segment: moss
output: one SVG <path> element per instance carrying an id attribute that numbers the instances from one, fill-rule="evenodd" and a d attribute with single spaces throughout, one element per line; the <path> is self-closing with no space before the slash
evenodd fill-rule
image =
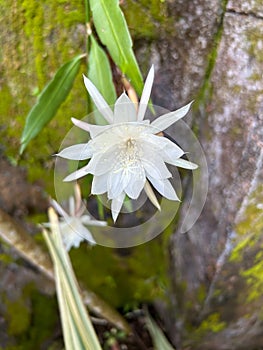
<path id="1" fill-rule="evenodd" d="M 79 279 L 88 287 L 93 290 L 112 305 L 117 307 L 139 303 L 144 301 L 149 302 L 159 298 L 165 300 L 169 287 L 167 275 L 168 271 L 167 240 L 171 233 L 172 228 L 168 228 L 164 234 L 145 244 L 129 249 L 122 249 L 114 251 L 110 248 L 98 246 L 92 248 L 83 243 L 79 249 L 71 251 L 71 257 L 75 272 Z"/>
<path id="2" fill-rule="evenodd" d="M 193 106 L 194 111 L 199 109 L 199 105 L 202 104 L 208 99 L 212 96 L 212 92 L 211 77 L 217 58 L 219 45 L 221 41 L 222 36 L 224 27 L 223 24 L 228 0 L 221 0 L 221 14 L 218 26 L 218 28 L 214 36 L 213 46 L 212 47 L 210 53 L 209 53 L 206 61 L 208 62 L 207 65 L 205 74 L 202 86 L 201 86 L 198 94 L 196 99 L 196 103 Z"/>
<path id="3" fill-rule="evenodd" d="M 199 340 L 203 339 L 203 337 L 208 335 L 210 333 L 218 333 L 225 329 L 227 325 L 226 324 L 226 323 L 220 320 L 220 316 L 218 313 L 214 313 L 212 314 L 211 314 L 204 320 L 202 322 L 197 328 L 193 328 L 193 326 L 188 326 L 189 334 L 192 334 L 191 335 L 187 341 L 187 343 L 192 343 L 193 341 L 195 345 Z"/>
<path id="4" fill-rule="evenodd" d="M 9 334 L 14 336 L 18 345 L 5 348 L 9 350 L 13 349 L 20 350 L 24 349 L 31 350 L 40 349 L 43 343 L 53 335 L 54 328 L 58 321 L 57 306 L 55 297 L 51 298 L 45 296 L 39 293 L 33 284 L 29 284 L 24 287 L 20 298 L 14 301 L 8 300 L 6 296 L 4 303 L 6 307 L 6 318 L 9 325 L 8 330 Z"/>
<path id="5" fill-rule="evenodd" d="M 1 253 L 0 256 L 0 262 L 6 265 L 8 265 L 13 262 L 13 258 L 8 254 L 4 253 Z"/>
<path id="6" fill-rule="evenodd" d="M 257 299 L 262 297 L 263 281 L 263 261 L 261 258 L 259 261 L 255 262 L 251 268 L 247 269 L 240 274 L 244 277 L 245 277 L 246 281 L 247 284 L 249 288 L 249 292 L 247 298 L 247 302 L 251 302 Z"/>
<path id="7" fill-rule="evenodd" d="M 29 308 L 26 304 L 24 298 L 23 298 L 13 301 L 6 299 L 4 302 L 6 306 L 6 318 L 8 322 L 8 331 L 10 335 L 20 335 L 28 329 L 30 322 L 30 312 Z"/>
<path id="8" fill-rule="evenodd" d="M 14 1 L 11 5 L 4 2 L 0 2 L 0 7 L 4 20 L 0 23 L 0 28 L 3 35 L 2 56 L 2 62 L 0 68 L 2 80 L 0 94 L 1 101 L 0 112 L 0 135 L 2 142 L 2 148 L 5 153 L 14 160 L 18 160 L 19 141 L 25 121 L 26 116 L 36 100 L 35 91 L 40 91 L 61 65 L 81 51 L 84 46 L 85 40 L 84 32 L 76 31 L 76 27 L 83 23 L 84 15 L 84 5 L 82 1 L 66 1 L 52 2 L 48 1 L 38 2 L 23 0 L 22 2 Z M 53 194 L 53 161 L 51 155 L 57 151 L 64 136 L 71 127 L 70 116 L 82 117 L 86 113 L 85 92 L 80 74 L 77 78 L 71 94 L 62 106 L 55 118 L 29 146 L 19 164 L 28 168 L 30 181 L 40 180 L 47 185 L 47 191 Z"/>
<path id="9" fill-rule="evenodd" d="M 239 272 L 244 279 L 248 287 L 246 294 L 247 302 L 251 302 L 261 297 L 262 296 L 263 282 L 263 247 L 262 236 L 263 230 L 262 209 L 257 204 L 263 202 L 263 187 L 261 184 L 251 195 L 249 199 L 249 203 L 243 216 L 243 220 L 236 226 L 237 238 L 236 238 L 238 242 L 232 252 L 230 257 L 230 261 L 238 263 L 242 262 L 243 269 Z M 247 264 L 243 264 L 245 258 Z"/>
<path id="10" fill-rule="evenodd" d="M 150 40 L 157 39 L 160 35 L 160 30 L 169 33 L 173 32 L 174 28 L 173 24 L 174 19 L 168 16 L 168 6 L 166 2 L 162 2 L 159 0 L 154 0 L 150 1 L 143 0 L 138 2 L 131 0 L 127 0 L 123 6 L 123 10 L 130 30 L 132 35 L 136 39 L 141 38 Z"/>
<path id="11" fill-rule="evenodd" d="M 256 59 L 258 63 L 262 63 L 263 61 L 263 56 L 262 37 L 262 30 L 256 30 L 253 28 L 249 30 L 248 30 L 246 34 L 248 43 L 249 43 L 249 48 L 248 53 L 249 51 L 250 56 Z M 258 74 L 255 78 L 257 79 L 260 78 L 260 73 L 259 71 L 259 76 Z"/>

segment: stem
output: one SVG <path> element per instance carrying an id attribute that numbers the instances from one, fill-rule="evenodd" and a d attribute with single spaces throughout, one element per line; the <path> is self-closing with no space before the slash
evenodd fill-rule
<path id="1" fill-rule="evenodd" d="M 86 52 L 87 56 L 86 61 L 86 72 L 88 76 L 88 66 L 89 54 L 91 45 L 91 41 L 90 36 L 92 35 L 91 22 L 91 14 L 89 0 L 84 0 L 85 8 L 85 18 L 86 36 Z M 87 93 L 87 114 L 89 114 L 92 110 L 92 103 L 89 95 Z"/>
<path id="2" fill-rule="evenodd" d="M 84 0 L 85 8 L 85 17 L 86 35 L 86 47 L 87 57 L 90 49 L 90 39 L 91 31 L 90 14 L 90 9 L 89 0 Z"/>

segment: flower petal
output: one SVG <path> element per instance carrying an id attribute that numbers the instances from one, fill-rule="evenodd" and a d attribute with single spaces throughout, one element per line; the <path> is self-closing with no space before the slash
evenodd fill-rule
<path id="1" fill-rule="evenodd" d="M 120 211 L 123 204 L 123 202 L 125 197 L 125 193 L 123 192 L 116 198 L 112 199 L 111 206 L 112 216 L 115 223 L 116 221 Z"/>
<path id="2" fill-rule="evenodd" d="M 144 118 L 145 113 L 147 108 L 150 97 L 152 87 L 154 78 L 154 67 L 153 64 L 147 76 L 144 86 L 140 102 L 139 107 L 137 118 L 137 121 L 142 121 Z"/>
<path id="3" fill-rule="evenodd" d="M 162 156 L 168 159 L 180 158 L 184 153 L 184 151 L 178 146 L 166 137 L 154 135 L 147 135 L 147 140 L 148 142 L 152 142 L 155 147 L 158 146 L 161 150 L 161 152 Z M 166 161 L 165 158 L 164 161 Z"/>
<path id="4" fill-rule="evenodd" d="M 76 171 L 72 173 L 65 178 L 64 179 L 63 181 L 66 182 L 68 182 L 76 180 L 90 173 L 89 170 L 89 164 Z"/>
<path id="5" fill-rule="evenodd" d="M 69 217 L 68 213 L 66 212 L 56 200 L 52 199 L 51 200 L 51 204 L 58 214 L 59 214 L 66 219 L 70 218 Z"/>
<path id="6" fill-rule="evenodd" d="M 98 176 L 102 175 L 110 171 L 115 165 L 117 161 L 115 151 L 115 146 L 107 150 L 107 152 L 95 154 L 91 159 L 88 165 L 89 167 L 89 173 Z"/>
<path id="7" fill-rule="evenodd" d="M 151 127 L 152 126 L 156 128 L 156 132 L 162 131 L 168 128 L 168 127 L 176 122 L 187 114 L 190 108 L 193 101 L 188 104 L 177 110 L 163 115 L 159 117 L 151 123 Z"/>
<path id="8" fill-rule="evenodd" d="M 109 175 L 107 183 L 108 193 L 108 198 L 111 199 L 118 197 L 123 191 L 125 186 L 127 186 L 127 184 L 131 179 L 130 173 L 121 170 L 119 171 L 111 171 Z"/>
<path id="9" fill-rule="evenodd" d="M 151 174 L 154 178 L 159 179 L 163 179 L 168 178 L 172 176 L 162 159 L 158 162 L 158 166 L 155 158 L 155 160 L 151 160 L 147 159 L 149 160 L 144 160 L 143 165 L 147 173 L 147 175 L 149 175 Z"/>
<path id="10" fill-rule="evenodd" d="M 81 223 L 81 219 L 79 218 L 74 218 L 72 221 L 71 225 L 70 225 L 72 230 L 74 231 L 75 235 L 80 237 L 82 242 L 83 238 L 84 239 L 88 241 L 89 243 L 93 245 L 96 244 L 96 243 L 90 231 Z"/>
<path id="11" fill-rule="evenodd" d="M 176 159 L 171 163 L 169 164 L 175 165 L 175 166 L 187 169 L 193 170 L 198 168 L 198 165 L 189 161 L 185 160 L 180 158 L 181 159 Z"/>
<path id="12" fill-rule="evenodd" d="M 168 169 L 167 168 L 161 156 L 157 153 L 153 151 L 148 147 L 147 148 L 145 143 L 143 149 L 144 153 L 141 157 L 141 160 L 144 168 L 147 173 L 147 175 L 150 175 L 155 178 L 160 179 L 168 178 L 172 176 Z"/>
<path id="13" fill-rule="evenodd" d="M 134 105 L 127 95 L 124 92 L 117 100 L 115 104 L 114 111 L 114 123 L 119 123 L 132 122 L 136 121 L 136 110 Z"/>
<path id="14" fill-rule="evenodd" d="M 146 180 L 146 175 L 142 176 L 142 174 L 138 173 L 134 173 L 132 177 L 131 175 L 131 180 L 124 190 L 127 195 L 131 198 L 133 199 L 137 199 L 139 196 L 144 187 Z"/>
<path id="15" fill-rule="evenodd" d="M 91 138 L 95 138 L 98 135 L 106 130 L 112 126 L 110 125 L 98 125 L 90 124 L 74 118 L 71 118 L 72 121 L 74 125 L 90 133 Z"/>
<path id="16" fill-rule="evenodd" d="M 152 184 L 159 193 L 164 197 L 170 200 L 173 200 L 180 201 L 174 189 L 169 180 L 165 179 L 157 179 L 150 176 L 147 176 L 147 177 Z"/>
<path id="17" fill-rule="evenodd" d="M 93 179 L 92 183 L 91 194 L 95 194 L 97 195 L 102 194 L 106 192 L 107 192 L 107 182 L 109 174 L 107 173 L 104 174 L 99 176 L 94 176 Z"/>
<path id="18" fill-rule="evenodd" d="M 71 226 L 72 225 L 66 222 L 64 222 L 60 224 L 62 239 L 63 242 L 67 251 L 68 251 L 73 247 L 78 248 L 80 244 L 84 239 L 83 237 L 76 232 L 76 229 Z M 93 245 L 95 243 L 94 241 Z"/>
<path id="19" fill-rule="evenodd" d="M 100 226 L 98 227 L 104 226 L 102 227 L 107 226 L 107 222 L 103 221 L 95 220 L 91 219 L 88 215 L 83 215 L 80 217 L 82 224 L 94 226 Z"/>
<path id="20" fill-rule="evenodd" d="M 75 160 L 84 160 L 89 158 L 92 156 L 93 152 L 92 148 L 91 148 L 89 143 L 82 143 L 84 144 L 79 144 L 68 147 L 64 149 L 57 154 L 56 155 L 63 158 Z"/>
<path id="21" fill-rule="evenodd" d="M 90 132 L 89 128 L 89 124 L 83 121 L 79 120 L 75 118 L 71 118 L 72 123 L 76 126 L 88 132 Z"/>
<path id="22" fill-rule="evenodd" d="M 111 109 L 105 100 L 95 86 L 85 75 L 83 75 L 84 81 L 84 83 L 93 101 L 100 112 L 104 117 L 109 124 L 113 123 L 113 113 Z"/>

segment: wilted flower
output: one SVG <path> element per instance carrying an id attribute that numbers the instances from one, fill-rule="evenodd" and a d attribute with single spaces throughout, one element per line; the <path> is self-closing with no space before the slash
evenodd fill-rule
<path id="1" fill-rule="evenodd" d="M 115 103 L 113 111 L 90 80 L 84 76 L 84 83 L 96 106 L 109 124 L 104 126 L 92 125 L 72 118 L 72 123 L 90 133 L 91 140 L 87 143 L 74 145 L 61 151 L 58 156 L 69 159 L 78 160 L 91 159 L 87 165 L 66 177 L 65 181 L 75 180 L 90 173 L 94 175 L 91 192 L 96 195 L 107 193 L 108 199 L 112 200 L 111 207 L 113 219 L 116 220 L 126 195 L 132 199 L 137 199 L 143 188 L 149 188 L 147 179 L 159 193 L 170 200 L 180 200 L 168 179 L 172 176 L 165 163 L 188 169 L 196 169 L 197 165 L 181 158 L 185 152 L 170 140 L 158 134 L 186 115 L 190 108 L 191 103 L 175 111 L 162 115 L 152 122 L 144 119 L 151 92 L 154 76 L 153 66 L 147 77 L 138 109 L 124 92 Z"/>
<path id="2" fill-rule="evenodd" d="M 54 208 L 60 216 L 59 226 L 61 233 L 62 239 L 66 249 L 68 251 L 73 247 L 78 247 L 82 241 L 87 240 L 90 245 L 95 245 L 96 243 L 91 233 L 86 226 L 105 226 L 108 224 L 103 221 L 92 220 L 88 215 L 82 215 L 85 209 L 85 205 L 80 205 L 81 201 L 80 197 L 75 200 L 72 196 L 69 199 L 69 213 L 66 212 L 56 201 L 52 199 L 51 203 Z M 50 227 L 50 223 L 46 223 L 45 226 Z"/>

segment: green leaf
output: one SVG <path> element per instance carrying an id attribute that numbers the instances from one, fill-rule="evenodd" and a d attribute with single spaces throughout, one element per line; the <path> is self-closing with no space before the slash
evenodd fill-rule
<path id="1" fill-rule="evenodd" d="M 25 149 L 30 141 L 40 133 L 43 128 L 55 115 L 58 109 L 62 103 L 66 98 L 72 87 L 75 78 L 78 72 L 80 66 L 80 62 L 84 55 L 82 54 L 69 61 L 59 68 L 54 77 L 48 84 L 41 93 L 36 103 L 33 107 L 29 113 L 27 117 L 21 140 L 20 154 L 22 154 Z"/>
<path id="2" fill-rule="evenodd" d="M 143 79 L 132 49 L 132 42 L 124 16 L 119 6 L 119 0 L 90 0 L 91 10 L 92 10 L 94 23 L 96 30 L 101 41 L 107 48 L 116 65 L 119 66 L 122 72 L 127 75 L 139 95 L 141 95 L 143 87 Z"/>
<path id="3" fill-rule="evenodd" d="M 147 326 L 152 338 L 155 350 L 175 350 L 170 344 L 164 335 L 162 331 L 156 323 L 150 316 L 148 313 L 147 316 L 146 320 Z"/>
<path id="4" fill-rule="evenodd" d="M 91 34 L 91 47 L 89 55 L 88 64 L 88 77 L 98 89 L 106 101 L 109 105 L 113 105 L 117 98 L 115 88 L 113 83 L 111 69 L 108 57 L 107 56 L 103 49 L 99 46 L 97 42 Z"/>

